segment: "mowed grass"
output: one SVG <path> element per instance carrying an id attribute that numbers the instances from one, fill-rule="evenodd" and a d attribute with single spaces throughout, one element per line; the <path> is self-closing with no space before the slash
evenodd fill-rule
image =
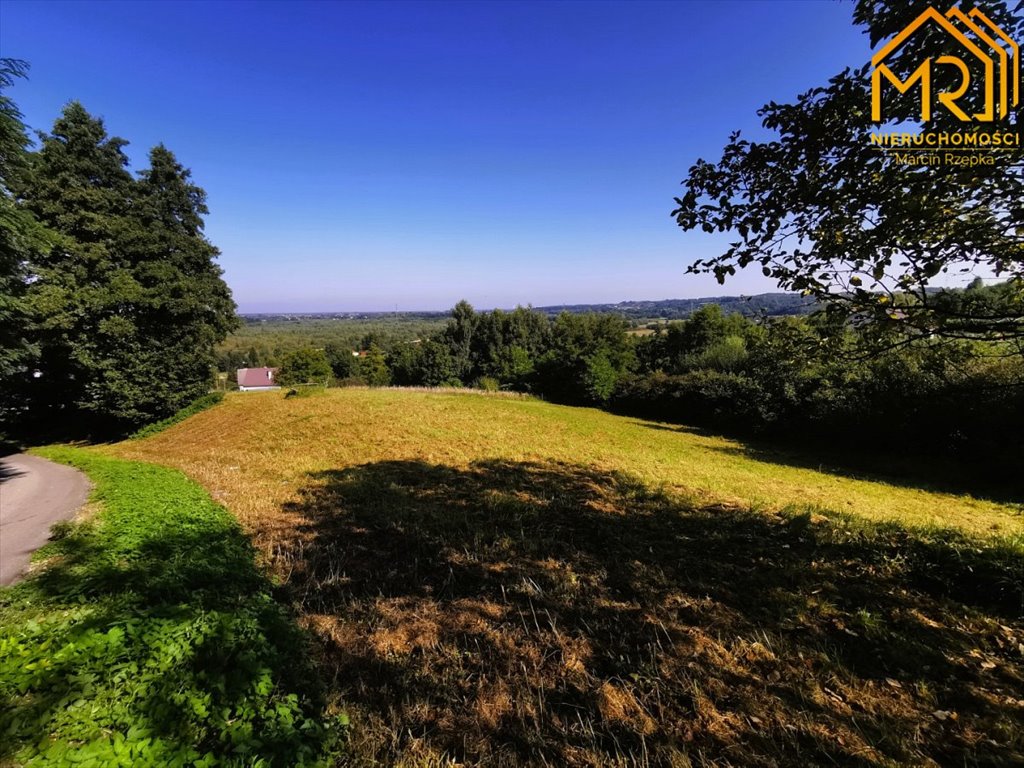
<path id="1" fill-rule="evenodd" d="M 286 401 L 281 393 L 242 393 L 153 437 L 105 448 L 121 456 L 171 464 L 197 480 L 239 517 L 318 646 L 319 674 L 330 690 L 333 710 L 347 712 L 352 723 L 344 765 L 444 766 L 603 765 L 852 766 L 1019 765 L 1024 759 L 1024 570 L 1019 507 L 804 468 L 785 455 L 756 457 L 741 443 L 669 426 L 513 397 L 386 390 L 342 390 Z"/>

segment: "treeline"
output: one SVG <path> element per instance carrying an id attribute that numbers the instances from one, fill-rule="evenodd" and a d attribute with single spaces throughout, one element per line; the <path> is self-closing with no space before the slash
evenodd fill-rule
<path id="1" fill-rule="evenodd" d="M 147 168 L 132 174 L 124 149 L 126 140 L 108 135 L 102 121 L 75 101 L 66 106 L 49 133 L 40 133 L 38 146 L 33 148 L 15 103 L 3 91 L 27 70 L 22 62 L 0 59 L 0 267 L 3 349 L 0 355 L 0 431 L 41 436 L 52 426 L 67 434 L 120 433 L 169 415 L 209 390 L 215 347 L 237 324 L 234 302 L 215 262 L 218 251 L 204 236 L 205 194 L 170 150 L 160 144 L 149 151 Z"/>
<path id="2" fill-rule="evenodd" d="M 339 346 L 298 356 L 308 366 L 311 357 L 322 356 L 322 371 L 344 383 L 383 385 L 467 386 L 524 391 L 567 404 L 596 406 L 648 418 L 703 426 L 732 433 L 887 452 L 941 453 L 966 460 L 1010 467 L 1024 452 L 1024 358 L 1010 342 L 966 340 L 912 340 L 831 318 L 828 313 L 754 320 L 711 304 L 649 336 L 633 336 L 625 319 L 607 314 L 562 314 L 552 319 L 536 310 L 477 312 L 466 302 L 459 303 L 443 331 L 417 343 L 373 344 L 362 358 Z M 1002 287 L 981 287 L 980 282 L 965 291 L 951 292 L 946 300 L 969 306 L 997 302 Z"/>
<path id="3" fill-rule="evenodd" d="M 552 320 L 542 311 L 520 307 L 510 311 L 476 312 L 465 300 L 456 305 L 446 326 L 429 338 L 382 343 L 377 339 L 365 337 L 357 358 L 344 344 L 328 343 L 321 353 L 310 349 L 285 358 L 283 371 L 287 378 L 297 365 L 307 366 L 312 355 L 319 354 L 330 367 L 334 377 L 343 383 L 410 386 L 474 386 L 490 389 L 504 388 L 537 393 L 566 402 L 593 402 L 607 399 L 621 374 L 635 367 L 633 340 L 628 336 L 629 322 L 618 316 L 597 313 L 577 314 L 563 313 Z"/>
<path id="4" fill-rule="evenodd" d="M 291 353 L 306 347 L 323 349 L 329 346 L 354 350 L 367 350 L 374 344 L 382 348 L 391 348 L 405 341 L 427 338 L 440 332 L 447 322 L 447 314 L 440 312 L 402 312 L 398 313 L 368 313 L 357 316 L 329 316 L 323 313 L 303 315 L 242 315 L 242 326 L 217 346 L 217 369 L 232 376 L 241 367 L 280 366 Z M 684 319 L 702 307 L 715 303 L 726 312 L 735 312 L 752 318 L 806 314 L 814 309 L 814 303 L 796 294 L 768 293 L 745 297 L 725 297 L 626 302 L 610 304 L 569 305 L 535 308 L 538 312 L 553 319 L 565 311 L 574 314 L 612 314 L 625 318 L 635 325 L 656 329 L 667 320 Z"/>

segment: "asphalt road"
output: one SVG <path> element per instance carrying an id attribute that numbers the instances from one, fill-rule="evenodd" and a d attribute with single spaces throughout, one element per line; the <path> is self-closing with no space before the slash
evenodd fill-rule
<path id="1" fill-rule="evenodd" d="M 85 476 L 79 471 L 32 455 L 18 454 L 0 458 L 0 585 L 8 585 L 16 581 L 30 561 L 31 554 L 48 540 L 51 526 L 58 521 L 70 519 L 86 501 L 90 485 Z"/>

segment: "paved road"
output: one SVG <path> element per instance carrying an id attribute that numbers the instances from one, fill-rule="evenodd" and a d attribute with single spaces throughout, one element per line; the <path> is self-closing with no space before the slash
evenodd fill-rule
<path id="1" fill-rule="evenodd" d="M 29 562 L 32 553 L 48 540 L 50 527 L 58 521 L 70 519 L 87 499 L 90 484 L 81 472 L 32 455 L 19 454 L 0 458 L 0 585 L 9 585 L 19 577 Z"/>

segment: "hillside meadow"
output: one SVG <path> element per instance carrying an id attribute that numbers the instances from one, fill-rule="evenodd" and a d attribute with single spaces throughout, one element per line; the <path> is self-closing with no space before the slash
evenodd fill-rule
<path id="1" fill-rule="evenodd" d="M 347 389 L 287 400 L 282 392 L 238 394 L 154 436 L 102 448 L 103 453 L 180 468 L 237 516 L 313 645 L 319 676 L 329 690 L 329 713 L 347 715 L 344 765 L 449 766 L 572 765 L 866 766 L 1015 765 L 1024 760 L 1024 587 L 1021 506 L 803 466 L 807 461 L 688 429 L 513 396 L 387 389 Z"/>
<path id="2" fill-rule="evenodd" d="M 563 407 L 527 397 L 452 391 L 350 388 L 329 391 L 317 397 L 285 399 L 281 392 L 230 394 L 223 405 L 143 442 L 125 442 L 114 448 L 116 455 L 171 464 L 200 481 L 246 523 L 262 522 L 279 511 L 316 472 L 394 460 L 415 460 L 460 467 L 482 460 L 561 462 L 632 475 L 645 483 L 700 499 L 773 511 L 787 507 L 827 509 L 875 521 L 897 521 L 907 525 L 949 527 L 976 534 L 1024 535 L 1024 505 L 1007 505 L 963 495 L 948 494 L 791 465 L 803 462 L 781 451 L 760 459 L 764 452 L 747 448 L 742 442 L 706 434 L 690 428 L 613 415 L 597 409 Z"/>

